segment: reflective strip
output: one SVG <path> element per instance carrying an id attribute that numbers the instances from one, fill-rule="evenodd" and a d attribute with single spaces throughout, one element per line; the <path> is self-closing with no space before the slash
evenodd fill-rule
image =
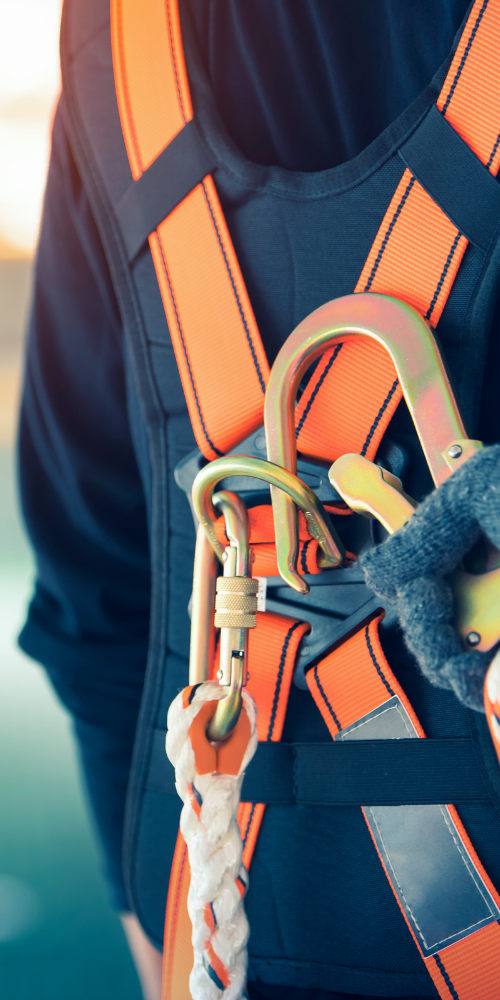
<path id="1" fill-rule="evenodd" d="M 376 806 L 364 807 L 363 813 L 382 864 L 402 912 L 441 997 L 457 1000 L 493 1000 L 498 995 L 500 927 L 500 899 L 479 860 L 453 805 Z M 389 666 L 381 648 L 377 619 L 366 625 L 307 674 L 308 686 L 334 740 L 372 740 L 425 738 L 422 728 Z"/>

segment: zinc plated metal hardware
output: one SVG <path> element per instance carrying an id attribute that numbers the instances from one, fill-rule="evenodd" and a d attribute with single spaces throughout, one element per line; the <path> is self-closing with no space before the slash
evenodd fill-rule
<path id="1" fill-rule="evenodd" d="M 416 504 L 403 493 L 400 481 L 358 454 L 346 454 L 333 463 L 329 473 L 330 480 L 352 510 L 365 516 L 377 518 L 391 535 L 412 517 Z M 455 603 L 455 624 L 465 647 L 488 651 L 500 640 L 500 567 L 481 574 L 475 575 L 458 568 L 450 577 Z"/>
<path id="2" fill-rule="evenodd" d="M 295 475 L 283 468 L 263 459 L 241 456 L 224 456 L 211 462 L 200 470 L 193 484 L 192 497 L 194 510 L 201 525 L 204 529 L 217 556 L 222 562 L 223 548 L 216 538 L 214 526 L 217 516 L 213 501 L 213 491 L 220 480 L 230 476 L 242 476 L 255 478 L 268 483 L 274 488 L 287 494 L 296 510 L 298 506 L 305 515 L 310 533 L 317 541 L 322 551 L 321 563 L 324 569 L 340 565 L 343 561 L 345 554 L 344 547 L 330 523 L 313 491 Z M 283 532 L 276 531 L 276 540 L 279 562 L 279 538 L 283 539 Z M 307 593 L 309 588 L 305 583 L 301 588 L 301 592 Z"/>
<path id="3" fill-rule="evenodd" d="M 342 297 L 327 303 L 309 315 L 292 333 L 281 349 L 272 368 L 265 399 L 265 425 L 268 460 L 294 473 L 297 460 L 294 421 L 294 410 L 297 391 L 303 375 L 312 363 L 329 347 L 352 338 L 367 337 L 379 343 L 390 354 L 434 481 L 437 486 L 482 446 L 481 442 L 469 440 L 433 333 L 423 318 L 410 306 L 391 297 L 372 293 L 361 293 Z M 287 496 L 271 488 L 274 513 L 279 572 L 285 582 L 300 593 L 305 593 L 303 581 L 296 569 L 298 549 L 297 513 L 293 501 Z M 332 427 L 332 441 L 336 431 Z"/>
<path id="4" fill-rule="evenodd" d="M 217 557 L 202 526 L 198 529 L 194 571 L 189 679 L 190 685 L 208 680 L 210 667 L 213 662 L 215 627 L 220 627 L 220 668 L 218 672 L 219 683 L 227 689 L 226 696 L 218 703 L 216 711 L 207 728 L 208 738 L 214 742 L 220 742 L 229 737 L 238 720 L 242 705 L 242 688 L 246 685 L 248 652 L 248 629 L 256 626 L 256 618 L 258 581 L 252 579 L 249 572 L 250 554 L 248 543 L 248 522 L 245 504 L 237 494 L 227 491 L 221 491 L 212 497 L 214 507 L 223 513 L 229 544 L 222 553 L 224 575 L 217 578 Z"/>

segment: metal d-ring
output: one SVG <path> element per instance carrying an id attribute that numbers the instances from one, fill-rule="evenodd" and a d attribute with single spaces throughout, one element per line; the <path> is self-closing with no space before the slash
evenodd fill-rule
<path id="1" fill-rule="evenodd" d="M 265 424 L 268 460 L 294 473 L 297 459 L 294 420 L 294 411 L 297 389 L 305 372 L 314 360 L 335 343 L 363 336 L 376 341 L 390 354 L 406 401 L 436 485 L 441 483 L 483 445 L 479 442 L 468 440 L 462 419 L 437 344 L 429 326 L 411 306 L 391 297 L 371 292 L 345 296 L 327 303 L 306 317 L 291 334 L 281 349 L 272 368 L 265 399 Z M 279 571 L 283 579 L 294 589 L 301 591 L 301 579 L 296 567 L 298 547 L 296 510 L 290 497 L 271 487 Z M 335 428 L 331 427 L 332 445 L 335 441 Z"/>

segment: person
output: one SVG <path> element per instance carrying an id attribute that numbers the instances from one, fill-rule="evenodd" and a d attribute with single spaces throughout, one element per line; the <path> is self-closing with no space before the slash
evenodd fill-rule
<path id="1" fill-rule="evenodd" d="M 142 819 L 131 826 L 130 812 L 143 746 L 134 743 L 138 719 L 155 712 L 161 730 L 169 701 L 187 681 L 188 616 L 194 534 L 188 504 L 172 478 L 173 466 L 195 447 L 172 351 L 158 325 L 162 307 L 144 246 L 132 267 L 147 332 L 142 347 L 152 355 L 155 386 L 148 391 L 165 415 L 165 460 L 156 447 L 137 351 L 131 344 L 129 315 L 105 216 L 129 183 L 112 82 L 108 9 L 104 0 L 65 0 L 62 36 L 63 90 L 53 129 L 52 147 L 36 266 L 19 433 L 20 490 L 25 521 L 36 557 L 38 578 L 19 645 L 45 667 L 58 695 L 72 715 L 83 776 L 113 904 L 122 917 L 148 1000 L 160 997 L 159 942 L 167 889 L 154 870 L 161 855 L 172 856 L 176 827 L 159 792 L 141 785 Z M 193 101 L 202 111 L 220 162 L 214 177 L 270 364 L 296 323 L 321 303 L 352 291 L 388 203 L 385 169 L 398 174 L 391 156 L 437 96 L 470 9 L 467 0 L 349 2 L 265 0 L 180 0 L 181 29 Z M 301 831 L 320 858 L 327 842 L 332 843 L 322 880 L 325 892 L 299 869 L 282 869 L 281 808 L 271 806 L 263 843 L 258 845 L 248 900 L 251 925 L 249 991 L 250 1000 L 340 1000 L 348 996 L 401 998 L 437 996 L 375 856 L 358 808 L 318 807 Z M 500 441 L 496 394 L 500 313 L 494 310 L 497 282 L 471 364 L 471 334 L 465 324 L 468 271 L 437 328 L 475 435 L 488 442 Z M 412 693 L 427 734 L 439 738 L 469 735 L 475 724 L 451 692 L 430 688 L 393 634 L 391 665 Z M 283 738 L 297 742 L 329 738 L 309 694 L 292 688 Z M 498 864 L 491 846 L 498 834 L 494 803 L 462 807 L 471 837 L 494 881 Z M 393 430 L 416 453 L 405 488 L 420 500 L 432 486 L 409 438 L 408 422 L 400 406 Z M 161 641 L 151 611 L 151 577 L 175 579 L 163 617 Z M 150 636 L 165 668 L 162 694 L 143 693 Z M 122 855 L 128 786 L 130 842 L 139 843 L 142 861 L 125 873 Z M 167 475 L 164 497 L 171 519 L 159 544 L 157 485 Z M 144 913 L 141 922 L 131 912 L 131 883 Z M 465 268 L 476 268 L 473 246 Z M 356 191 L 365 180 L 368 186 L 356 202 Z"/>

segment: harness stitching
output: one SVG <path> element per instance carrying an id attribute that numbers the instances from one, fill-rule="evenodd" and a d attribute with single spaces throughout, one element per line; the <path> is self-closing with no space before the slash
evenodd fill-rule
<path id="1" fill-rule="evenodd" d="M 236 287 L 223 243 L 206 189 L 204 181 L 201 184 L 221 251 L 237 304 L 241 319 L 249 346 L 261 389 L 265 395 L 266 388 L 252 339 Z"/>
<path id="2" fill-rule="evenodd" d="M 369 291 L 373 282 L 377 270 L 393 229 L 405 203 L 416 180 L 414 176 L 412 176 L 403 195 L 389 226 L 374 263 L 370 276 L 366 285 L 364 291 Z"/>
<path id="3" fill-rule="evenodd" d="M 361 456 L 365 456 L 374 433 L 399 383 L 398 379 L 396 379 L 393 384 L 376 417 L 371 427 L 364 444 L 361 452 Z"/>
<path id="4" fill-rule="evenodd" d="M 327 708 L 331 715 L 335 723 L 338 728 L 339 732 L 343 729 L 335 713 L 333 708 L 328 699 L 319 679 L 318 671 L 318 667 L 316 665 L 313 671 L 317 686 L 322 697 L 325 703 Z"/>
<path id="5" fill-rule="evenodd" d="M 459 996 L 452 982 L 440 957 L 439 954 L 433 956 L 437 965 L 454 1000 L 459 1000 Z"/>
<path id="6" fill-rule="evenodd" d="M 450 266 L 459 241 L 461 237 L 461 233 L 458 231 L 449 253 L 430 305 L 428 310 L 424 318 L 429 321 L 440 293 L 445 278 Z"/>
<path id="7" fill-rule="evenodd" d="M 210 438 L 205 424 L 195 384 L 190 362 L 179 316 L 177 306 L 166 263 L 160 238 L 158 237 L 158 243 L 160 250 L 165 275 L 168 285 L 174 310 L 182 346 L 188 370 L 191 385 L 203 432 L 208 444 L 219 457 L 224 453 L 217 448 Z"/>
<path id="8" fill-rule="evenodd" d="M 333 364 L 343 344 L 342 343 L 337 345 L 322 374 L 307 404 L 296 429 L 296 439 L 297 439 L 308 415 L 318 392 Z"/>
<path id="9" fill-rule="evenodd" d="M 380 677 L 391 696 L 395 696 L 395 693 L 392 689 L 390 685 L 384 675 L 382 670 L 379 665 L 375 656 L 372 646 L 369 633 L 369 626 L 366 626 L 365 632 L 365 636 L 368 650 L 373 663 Z"/>
<path id="10" fill-rule="evenodd" d="M 473 29 L 460 63 L 451 88 L 443 108 L 442 114 L 445 115 L 457 85 L 470 51 L 472 44 L 489 1 L 490 0 L 484 0 L 484 2 Z"/>

